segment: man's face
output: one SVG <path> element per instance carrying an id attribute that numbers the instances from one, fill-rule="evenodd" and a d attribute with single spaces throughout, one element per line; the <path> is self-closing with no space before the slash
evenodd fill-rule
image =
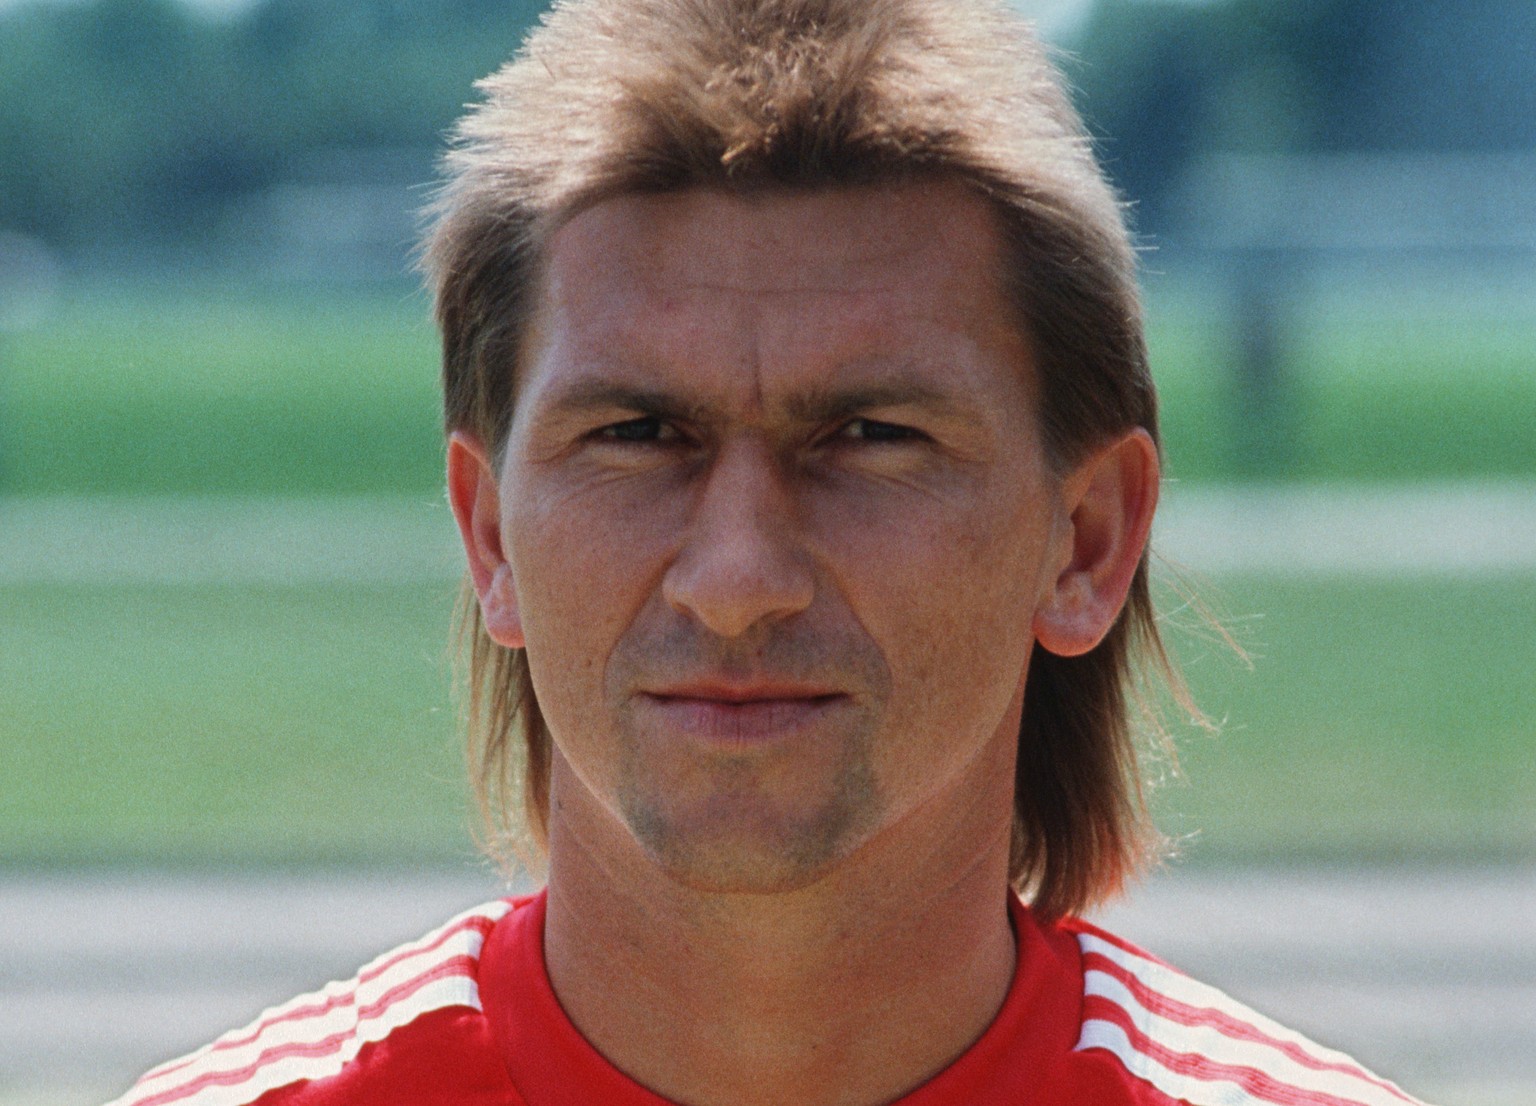
<path id="1" fill-rule="evenodd" d="M 608 200 L 580 213 L 554 235 L 499 479 L 501 539 L 538 700 L 554 741 L 552 821 L 583 837 L 620 830 L 669 875 L 696 887 L 770 891 L 807 885 L 888 829 L 915 815 L 941 824 L 986 803 L 1005 833 L 1032 616 L 1070 552 L 1069 527 L 1041 445 L 1030 353 L 1001 294 L 998 234 L 988 205 L 955 184 L 933 183 L 741 197 L 703 191 Z"/>

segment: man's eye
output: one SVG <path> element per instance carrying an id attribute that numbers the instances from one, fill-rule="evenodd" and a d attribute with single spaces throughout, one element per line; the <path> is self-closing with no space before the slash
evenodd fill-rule
<path id="1" fill-rule="evenodd" d="M 839 436 L 863 441 L 883 443 L 915 441 L 921 439 L 925 436 L 919 431 L 909 427 L 866 418 L 858 418 L 851 421 L 843 427 Z"/>
<path id="2" fill-rule="evenodd" d="M 604 427 L 599 432 L 599 436 L 604 439 L 628 443 L 640 443 L 666 440 L 669 436 L 668 429 L 659 417 L 648 416 L 631 419 Z"/>

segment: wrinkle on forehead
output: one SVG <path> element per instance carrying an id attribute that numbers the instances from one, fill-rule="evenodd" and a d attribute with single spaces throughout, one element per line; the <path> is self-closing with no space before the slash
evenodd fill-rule
<path id="1" fill-rule="evenodd" d="M 945 243 L 963 248 L 991 276 L 1000 242 L 991 205 L 960 183 L 936 179 L 887 185 L 805 190 L 774 189 L 744 194 L 702 189 L 672 193 L 617 196 L 576 214 L 551 238 L 550 256 L 559 257 L 561 241 L 583 241 L 580 253 L 602 252 L 611 275 L 635 281 L 657 273 L 688 272 L 685 288 L 762 295 L 853 295 L 888 292 L 892 267 L 919 262 Z M 814 266 L 789 266 L 789 274 L 765 272 L 763 261 L 792 262 L 798 253 Z M 893 217 L 869 220 L 868 200 L 877 199 Z M 700 254 L 694 247 L 701 241 L 731 243 L 731 248 Z M 933 215 L 948 215 L 935 235 Z M 958 196 L 969 202 L 958 205 L 944 202 Z"/>

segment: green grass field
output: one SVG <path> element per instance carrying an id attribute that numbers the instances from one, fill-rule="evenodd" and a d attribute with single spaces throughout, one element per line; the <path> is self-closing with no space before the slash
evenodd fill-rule
<path id="1" fill-rule="evenodd" d="M 1282 397 L 1286 403 L 1278 432 L 1241 427 L 1234 418 L 1234 359 L 1230 338 L 1210 301 L 1171 296 L 1150 303 L 1148 337 L 1161 399 L 1169 474 L 1182 480 L 1397 481 L 1536 476 L 1536 303 L 1499 307 L 1452 306 L 1437 314 L 1406 304 L 1376 314 L 1365 307 L 1324 310 L 1300 320 L 1284 342 Z"/>
<path id="2" fill-rule="evenodd" d="M 1170 781 L 1155 793 L 1161 828 L 1171 836 L 1192 835 L 1181 851 L 1192 861 L 1279 860 L 1377 861 L 1536 858 L 1536 633 L 1536 576 L 1470 581 L 1278 580 L 1244 576 L 1220 580 L 1208 589 L 1226 609 L 1224 621 L 1252 657 L 1251 671 L 1196 627 L 1173 636 L 1201 708 L 1223 725 L 1215 737 L 1189 727 L 1178 736 L 1183 778 Z"/>
<path id="3" fill-rule="evenodd" d="M 469 855 L 467 807 L 444 660 L 451 585 L 107 585 L 84 578 L 73 584 L 0 581 L 0 865 L 380 862 Z M 1529 857 L 1536 846 L 1536 576 L 1385 581 L 1229 579 L 1218 582 L 1240 638 L 1257 658 L 1252 672 L 1194 633 L 1180 649 L 1201 704 L 1227 724 L 1221 737 L 1180 733 L 1185 778 L 1157 791 L 1162 822 L 1195 861 Z M 36 331 L 0 339 L 0 495 L 305 495 L 365 492 L 441 495 L 434 339 L 421 297 L 398 291 L 338 300 L 295 292 L 235 290 L 190 295 L 148 291 L 78 298 Z M 1536 476 L 1536 317 L 1498 315 L 1475 326 L 1334 312 L 1293 334 L 1294 440 L 1283 476 L 1348 480 Z M 1154 308 L 1153 352 L 1162 384 L 1172 473 L 1183 480 L 1225 479 L 1244 470 L 1243 447 L 1229 420 L 1220 330 L 1197 310 Z"/>
<path id="4" fill-rule="evenodd" d="M 435 339 L 424 297 L 403 292 L 339 298 L 291 291 L 232 292 L 228 294 L 123 294 L 89 296 L 67 305 L 43 327 L 0 342 L 0 492 L 11 494 L 337 493 L 434 490 L 441 486 L 441 439 Z"/>
<path id="5" fill-rule="evenodd" d="M 336 859 L 400 859 L 467 850 L 461 779 L 445 662 L 446 616 L 454 590 L 449 587 L 90 587 L 11 587 L 0 591 L 0 717 L 6 719 L 0 831 L 8 861 L 25 863 L 326 861 Z"/>

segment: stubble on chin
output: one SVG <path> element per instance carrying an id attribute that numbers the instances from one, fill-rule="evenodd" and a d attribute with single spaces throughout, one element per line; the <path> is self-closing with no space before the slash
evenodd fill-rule
<path id="1" fill-rule="evenodd" d="M 648 778 L 629 767 L 620 777 L 619 810 L 633 837 L 658 869 L 677 882 L 696 890 L 724 893 L 781 893 L 800 889 L 819 881 L 835 864 L 857 849 L 873 826 L 879 824 L 883 803 L 864 741 L 850 742 L 829 780 L 817 781 L 813 788 L 821 794 L 775 794 L 760 764 L 738 761 L 707 766 L 708 783 L 685 798 L 658 792 Z"/>

